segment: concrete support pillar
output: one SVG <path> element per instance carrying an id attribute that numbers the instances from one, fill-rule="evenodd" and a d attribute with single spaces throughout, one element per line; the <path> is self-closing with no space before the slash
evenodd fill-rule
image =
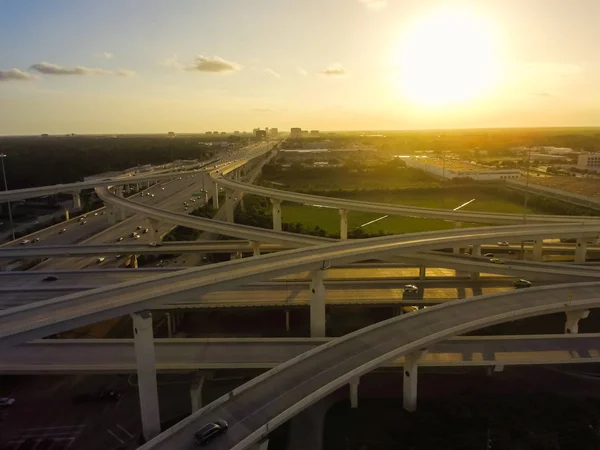
<path id="1" fill-rule="evenodd" d="M 575 254 L 575 262 L 578 263 L 583 263 L 586 261 L 587 243 L 585 239 L 577 239 L 576 243 Z"/>
<path id="2" fill-rule="evenodd" d="M 311 273 L 312 278 L 311 280 L 309 297 L 310 301 L 310 321 L 311 337 L 325 337 L 326 325 L 325 292 L 324 279 L 327 273 L 327 269 L 319 269 Z"/>
<path id="3" fill-rule="evenodd" d="M 348 225 L 347 210 L 343 209 L 339 209 L 340 219 L 340 239 L 345 241 L 348 237 Z"/>
<path id="4" fill-rule="evenodd" d="M 541 261 L 542 259 L 543 247 L 543 239 L 540 238 L 533 241 L 532 259 L 535 261 Z"/>
<path id="5" fill-rule="evenodd" d="M 472 256 L 480 257 L 482 256 L 481 245 L 479 244 L 475 244 L 472 248 Z"/>
<path id="6" fill-rule="evenodd" d="M 192 382 L 190 386 L 191 408 L 191 412 L 192 414 L 197 411 L 203 406 L 202 397 L 202 390 L 204 382 L 204 377 L 200 377 L 200 378 Z"/>
<path id="7" fill-rule="evenodd" d="M 128 184 L 126 185 L 125 186 L 125 192 L 126 194 L 130 194 L 130 185 Z"/>
<path id="8" fill-rule="evenodd" d="M 403 408 L 409 412 L 414 412 L 417 408 L 417 397 L 418 375 L 418 362 L 426 352 L 419 351 L 405 356 L 403 384 Z"/>
<path id="9" fill-rule="evenodd" d="M 166 315 L 167 328 L 167 332 L 168 338 L 172 338 L 173 334 L 173 330 L 171 314 L 170 312 L 167 312 Z"/>
<path id="10" fill-rule="evenodd" d="M 471 272 L 470 274 L 470 278 L 473 280 L 479 280 L 480 278 L 480 273 L 478 272 Z"/>
<path id="11" fill-rule="evenodd" d="M 241 252 L 234 252 L 236 253 L 231 253 L 230 258 L 230 260 L 235 260 L 244 258 L 243 257 L 243 253 Z"/>
<path id="12" fill-rule="evenodd" d="M 425 280 L 426 278 L 426 266 L 420 266 L 419 269 L 419 279 L 421 280 Z"/>
<path id="13" fill-rule="evenodd" d="M 227 189 L 226 188 L 225 214 L 226 218 L 226 222 L 230 223 L 234 223 L 234 191 Z"/>
<path id="14" fill-rule="evenodd" d="M 282 231 L 282 224 L 281 205 L 281 201 L 277 199 L 270 199 L 272 206 L 273 226 L 273 230 L 276 231 Z"/>
<path id="15" fill-rule="evenodd" d="M 218 183 L 216 182 L 214 182 L 212 188 L 213 186 L 213 192 L 212 197 L 213 203 L 213 207 L 215 210 L 219 209 L 219 192 Z"/>
<path id="16" fill-rule="evenodd" d="M 136 268 L 135 269 L 139 268 L 138 266 L 138 262 L 137 255 L 135 254 L 131 256 L 131 264 L 132 268 Z"/>
<path id="17" fill-rule="evenodd" d="M 460 247 L 454 247 L 453 250 L 453 254 L 459 254 L 463 253 L 462 248 Z M 454 228 L 462 228 L 462 222 L 454 222 Z"/>
<path id="18" fill-rule="evenodd" d="M 260 256 L 261 254 L 260 248 L 260 244 L 257 242 L 252 242 L 253 256 Z"/>
<path id="19" fill-rule="evenodd" d="M 289 309 L 285 309 L 285 324 L 286 332 L 289 332 L 290 330 L 290 311 Z"/>
<path id="20" fill-rule="evenodd" d="M 77 210 L 80 209 L 81 209 L 81 201 L 80 192 L 74 192 L 73 194 L 72 192 L 73 209 Z"/>
<path id="21" fill-rule="evenodd" d="M 155 354 L 152 321 L 152 314 L 148 311 L 132 314 L 134 333 L 134 346 L 136 358 L 139 398 L 143 436 L 147 441 L 160 433 L 160 420 L 155 361 Z"/>
<path id="22" fill-rule="evenodd" d="M 69 210 L 67 209 L 65 209 L 65 221 L 68 221 L 70 219 Z"/>
<path id="23" fill-rule="evenodd" d="M 352 380 L 351 380 L 349 384 L 350 388 L 350 400 L 351 408 L 355 409 L 358 408 L 358 388 L 360 380 L 360 377 L 358 377 Z"/>
<path id="24" fill-rule="evenodd" d="M 579 321 L 588 317 L 590 312 L 589 310 L 583 310 L 581 311 L 571 311 L 565 312 L 566 317 L 565 328 L 565 334 L 578 334 L 578 327 Z"/>
<path id="25" fill-rule="evenodd" d="M 245 213 L 246 211 L 243 196 L 241 192 L 240 191 L 239 198 L 239 203 L 238 201 L 240 208 L 241 212 Z"/>

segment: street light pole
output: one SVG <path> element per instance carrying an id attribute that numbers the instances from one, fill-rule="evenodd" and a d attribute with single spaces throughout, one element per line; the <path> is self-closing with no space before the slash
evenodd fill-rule
<path id="1" fill-rule="evenodd" d="M 531 148 L 529 148 L 528 153 L 527 166 L 526 181 L 526 185 L 524 201 L 523 218 L 523 222 L 525 225 L 527 218 L 527 209 L 529 193 L 529 184 L 530 168 L 531 152 Z"/>
<path id="2" fill-rule="evenodd" d="M 4 184 L 4 191 L 8 191 L 6 174 L 5 169 L 4 160 L 7 156 L 6 154 L 0 153 L 0 159 L 2 162 L 2 169 Z M 14 242 L 15 238 L 15 234 L 13 221 L 10 201 L 7 202 L 8 207 L 9 219 L 12 235 L 12 239 Z"/>
<path id="3" fill-rule="evenodd" d="M 529 192 L 529 184 L 530 168 L 531 150 L 531 146 L 528 150 L 528 154 L 526 170 L 527 171 L 526 176 L 526 185 L 524 198 L 523 215 L 523 223 L 526 224 L 527 216 L 527 211 Z M 524 248 L 524 241 L 521 241 L 521 250 L 520 255 L 522 260 L 526 259 L 525 258 L 524 253 L 525 253 Z"/>

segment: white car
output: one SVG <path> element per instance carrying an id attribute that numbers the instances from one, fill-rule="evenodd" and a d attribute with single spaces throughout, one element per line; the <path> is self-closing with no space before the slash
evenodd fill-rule
<path id="1" fill-rule="evenodd" d="M 404 286 L 404 292 L 407 293 L 414 293 L 418 292 L 418 287 L 414 285 L 409 284 Z"/>
<path id="2" fill-rule="evenodd" d="M 497 242 L 498 247 L 499 246 L 503 246 L 505 247 L 510 245 L 509 242 L 505 241 L 499 241 L 501 242 Z"/>
<path id="3" fill-rule="evenodd" d="M 97 263 L 102 263 L 105 259 L 105 257 L 98 257 L 97 259 Z"/>
<path id="4" fill-rule="evenodd" d="M 29 241 L 31 240 L 26 239 L 25 239 L 21 241 L 20 244 L 21 245 L 25 245 L 31 242 Z"/>
<path id="5" fill-rule="evenodd" d="M 154 247 L 158 247 L 162 245 L 160 242 L 154 242 L 154 241 L 149 243 L 149 246 Z"/>
<path id="6" fill-rule="evenodd" d="M 0 400 L 0 407 L 12 406 L 15 402 L 16 400 L 13 398 L 5 397 L 1 397 Z"/>

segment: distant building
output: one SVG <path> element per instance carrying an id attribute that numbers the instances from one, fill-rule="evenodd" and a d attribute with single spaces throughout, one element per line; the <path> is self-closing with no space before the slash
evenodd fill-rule
<path id="1" fill-rule="evenodd" d="M 207 131 L 205 134 L 209 136 L 213 134 L 212 133 L 211 131 Z"/>
<path id="2" fill-rule="evenodd" d="M 174 137 L 175 136 L 175 132 L 171 131 L 170 131 L 166 134 L 170 137 Z"/>
<path id="3" fill-rule="evenodd" d="M 219 132 L 217 131 L 213 131 L 213 135 L 219 135 Z"/>
<path id="4" fill-rule="evenodd" d="M 234 135 L 240 135 L 240 131 L 234 131 Z"/>
<path id="5" fill-rule="evenodd" d="M 311 130 L 310 133 L 311 136 L 318 136 L 319 134 L 319 130 Z"/>
<path id="6" fill-rule="evenodd" d="M 580 168 L 596 168 L 600 167 L 600 153 L 591 153 L 589 154 L 582 154 L 578 156 L 578 161 L 577 166 Z"/>
<path id="7" fill-rule="evenodd" d="M 40 135 L 42 136 L 40 137 L 49 137 L 49 134 L 45 133 Z"/>
<path id="8" fill-rule="evenodd" d="M 266 137 L 267 135 L 265 130 L 257 129 L 255 131 L 255 137 L 258 139 L 266 139 Z"/>
<path id="9" fill-rule="evenodd" d="M 270 136 L 273 137 L 277 137 L 278 135 L 278 128 L 270 128 L 269 133 Z"/>
<path id="10" fill-rule="evenodd" d="M 444 162 L 424 157 L 411 158 L 403 159 L 407 166 L 420 169 L 430 174 L 445 179 L 466 178 L 470 178 L 476 181 L 502 180 L 509 179 L 518 179 L 520 176 L 520 169 L 489 169 L 467 163 L 448 161 Z"/>
<path id="11" fill-rule="evenodd" d="M 227 135 L 227 133 L 226 132 L 222 132 L 219 134 L 223 135 Z"/>
<path id="12" fill-rule="evenodd" d="M 301 136 L 305 137 L 309 135 L 309 131 L 307 130 L 301 130 Z"/>
<path id="13" fill-rule="evenodd" d="M 302 132 L 301 128 L 291 128 L 290 134 L 290 138 L 297 138 L 301 137 Z"/>

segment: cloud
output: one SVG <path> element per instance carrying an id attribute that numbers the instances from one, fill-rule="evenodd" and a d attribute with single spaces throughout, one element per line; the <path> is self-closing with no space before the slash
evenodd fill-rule
<path id="1" fill-rule="evenodd" d="M 215 73 L 227 73 L 241 70 L 242 66 L 215 56 L 213 57 L 209 57 L 201 55 L 197 55 L 193 65 L 185 67 L 186 70 L 191 71 L 195 71 Z"/>
<path id="2" fill-rule="evenodd" d="M 344 69 L 342 65 L 338 63 L 330 65 L 330 66 L 326 69 L 320 72 L 322 75 L 329 76 L 334 76 L 343 77 L 348 75 L 348 72 Z"/>
<path id="3" fill-rule="evenodd" d="M 114 56 L 114 54 L 110 52 L 106 52 L 98 52 L 93 54 L 92 56 L 96 57 L 94 58 L 108 59 L 112 59 Z"/>
<path id="4" fill-rule="evenodd" d="M 377 10 L 385 8 L 387 5 L 387 0 L 359 0 L 359 2 L 363 4 L 368 8 L 373 10 Z"/>
<path id="5" fill-rule="evenodd" d="M 111 75 L 114 73 L 107 70 L 96 68 L 90 68 L 81 66 L 69 67 L 59 65 L 46 62 L 31 65 L 31 69 L 35 70 L 38 72 L 49 75 L 76 75 L 80 76 L 99 75 Z"/>
<path id="6" fill-rule="evenodd" d="M 119 69 L 121 70 L 117 70 L 116 75 L 122 77 L 131 77 L 135 75 L 135 72 L 130 70 L 124 69 Z"/>
<path id="7" fill-rule="evenodd" d="M 15 68 L 7 70 L 0 70 L 0 82 L 5 81 L 29 81 L 36 80 L 38 77 L 26 72 L 20 70 Z"/>
<path id="8" fill-rule="evenodd" d="M 265 72 L 272 76 L 276 78 L 281 78 L 281 75 L 273 70 L 268 68 L 265 68 L 264 71 Z"/>
<path id="9" fill-rule="evenodd" d="M 306 70 L 301 67 L 297 67 L 297 69 L 296 69 L 298 74 L 306 77 L 308 74 Z"/>

